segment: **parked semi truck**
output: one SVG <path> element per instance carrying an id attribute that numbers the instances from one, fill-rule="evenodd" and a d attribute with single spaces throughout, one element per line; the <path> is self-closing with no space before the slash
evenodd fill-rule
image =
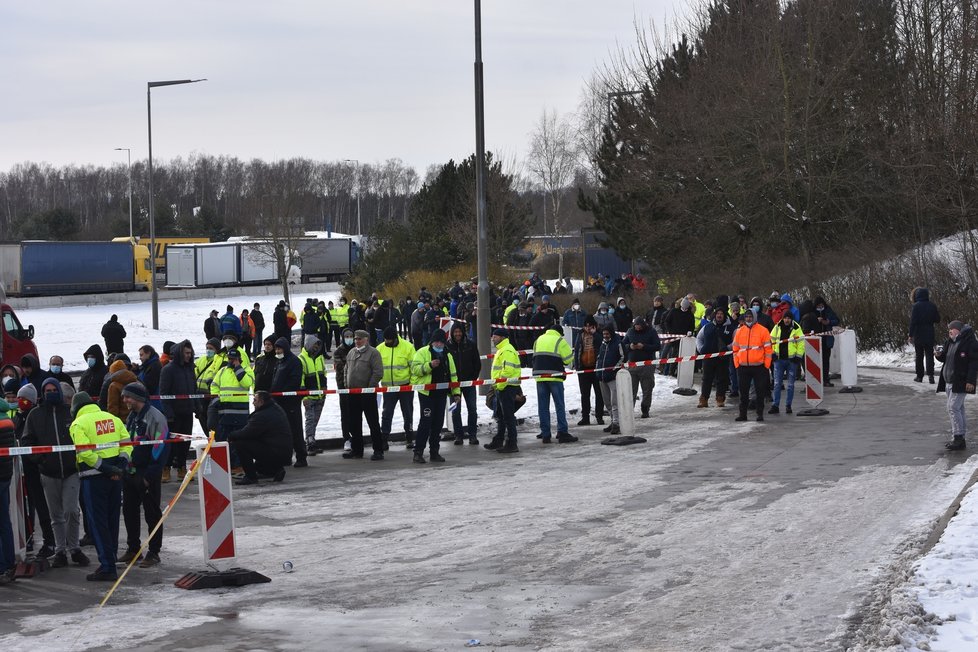
<path id="1" fill-rule="evenodd" d="M 157 236 L 155 239 L 155 245 L 154 260 L 157 273 L 162 273 L 165 269 L 166 261 L 165 252 L 167 247 L 174 244 L 188 244 L 209 243 L 211 238 L 205 237 L 186 237 L 164 236 Z M 125 236 L 113 238 L 112 242 L 124 242 L 128 243 L 134 240 L 134 244 L 141 244 L 148 247 L 151 239 L 147 236 L 136 236 L 134 239 Z"/>
<path id="2" fill-rule="evenodd" d="M 236 241 L 215 243 L 186 245 L 169 245 L 166 252 L 166 286 L 172 288 L 217 287 L 221 286 L 270 284 L 279 282 L 279 275 L 271 244 L 263 242 Z M 288 271 L 289 284 L 300 282 L 300 269 L 294 265 Z"/>
<path id="3" fill-rule="evenodd" d="M 357 248 L 351 239 L 343 238 L 304 238 L 297 241 L 295 245 L 297 256 L 297 265 L 301 270 L 301 278 L 303 283 L 339 280 L 349 274 L 356 262 Z"/>
<path id="4" fill-rule="evenodd" d="M 44 296 L 72 294 L 114 292 L 152 289 L 153 278 L 148 247 L 127 242 L 80 242 L 26 241 L 18 244 L 0 244 L 0 281 L 10 296 Z"/>

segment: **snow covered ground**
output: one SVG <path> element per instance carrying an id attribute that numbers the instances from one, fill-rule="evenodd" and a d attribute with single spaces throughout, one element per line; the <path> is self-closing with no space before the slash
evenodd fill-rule
<path id="1" fill-rule="evenodd" d="M 655 645 L 671 640 L 664 632 L 627 635 L 621 630 L 638 625 L 643 602 L 685 583 L 703 585 L 682 590 L 689 601 L 670 607 L 676 628 L 710 627 L 694 618 L 697 608 L 745 596 L 709 593 L 722 581 L 738 583 L 752 597 L 780 591 L 785 618 L 797 618 L 798 591 L 831 594 L 829 586 L 866 583 L 876 571 L 827 567 L 825 584 L 794 566 L 783 567 L 784 587 L 762 586 L 759 574 L 773 571 L 745 554 L 761 551 L 777 573 L 777 551 L 809 547 L 811 564 L 851 543 L 845 531 L 831 532 L 821 542 L 804 539 L 804 532 L 775 528 L 776 522 L 798 512 L 854 503 L 875 490 L 894 491 L 880 470 L 868 465 L 858 476 L 832 486 L 828 482 L 766 504 L 756 482 L 731 482 L 729 488 L 753 516 L 724 531 L 718 531 L 732 505 L 707 491 L 685 493 L 633 518 L 622 498 L 668 489 L 661 474 L 676 458 L 710 449 L 722 433 L 707 429 L 689 438 L 674 436 L 654 447 L 625 451 L 619 459 L 555 447 L 554 464 L 525 457 L 502 475 L 497 465 L 447 468 L 422 476 L 400 469 L 381 481 L 373 474 L 329 484 L 357 497 L 356 505 L 328 491 L 318 497 L 275 490 L 240 497 L 241 510 L 256 510 L 267 525 L 250 524 L 239 531 L 247 563 L 269 574 L 268 557 L 292 559 L 300 570 L 258 590 L 259 603 L 249 603 L 224 592 L 227 608 L 262 648 L 262 635 L 286 623 L 297 631 L 285 650 L 320 644 L 310 619 L 326 618 L 332 627 L 355 629 L 347 613 L 357 613 L 359 640 L 333 640 L 339 650 L 390 647 L 389 628 L 400 628 L 404 649 L 455 649 L 471 635 L 510 649 L 539 649 L 526 629 L 530 620 L 551 624 L 546 640 L 564 642 L 552 649 L 672 649 Z M 939 541 L 923 558 L 910 549 L 901 559 L 897 580 L 882 598 L 885 609 L 876 626 L 854 649 L 978 650 L 978 497 L 971 491 Z M 98 330 L 113 312 L 128 330 L 127 353 L 148 342 L 160 349 L 164 340 L 190 339 L 199 352 L 203 344 L 202 322 L 212 308 L 224 312 L 225 301 L 197 300 L 160 303 L 161 332 L 151 331 L 149 303 L 20 311 L 22 322 L 36 326 L 36 341 L 42 360 L 55 353 L 64 356 L 67 371 L 83 369 L 82 352 L 93 343 L 102 343 Z M 138 597 L 123 592 L 124 606 L 110 607 L 104 621 L 127 618 L 124 636 L 117 627 L 87 629 L 80 649 L 98 645 L 118 649 L 147 643 L 169 628 L 209 628 L 226 616 L 215 611 L 214 594 L 180 594 L 182 614 L 164 615 L 175 590 L 169 588 Z M 74 632 L 92 617 L 91 610 L 68 616 L 41 615 L 19 621 L 20 632 L 0 639 L 8 649 L 48 642 L 51 650 L 65 648 L 64 629 Z M 434 579 L 421 589 L 412 588 L 415 609 L 369 609 L 352 598 L 361 590 L 364 604 L 383 595 L 369 580 L 376 570 L 367 547 L 352 544 L 373 541 L 384 547 L 386 590 L 395 594 L 407 590 L 398 583 L 426 573 Z M 675 585 L 653 586 L 616 564 L 638 545 L 648 549 L 650 568 L 672 565 Z M 675 380 L 659 380 L 654 401 L 656 415 L 679 414 L 691 400 L 671 393 Z M 976 468 L 973 459 L 945 477 L 934 495 L 946 506 Z M 859 364 L 901 369 L 913 366 L 910 353 L 863 352 Z M 333 587 L 340 598 L 326 612 L 295 597 L 310 586 Z M 718 554 L 730 557 L 720 579 L 699 576 L 696 554 Z M 167 539 L 167 549 L 191 551 L 172 554 L 192 565 L 200 537 L 179 534 Z M 513 549 L 509 536 L 527 529 L 549 534 L 540 543 L 553 549 Z M 526 382 L 528 402 L 518 415 L 529 419 L 520 436 L 531 445 L 536 411 L 536 394 Z M 668 527 L 676 510 L 692 510 L 703 519 L 679 536 Z M 586 632 L 560 616 L 585 603 L 596 609 Z M 337 437 L 335 396 L 330 396 L 318 437 Z M 491 580 L 494 573 L 506 576 L 508 556 L 522 567 L 524 586 Z M 265 297 L 235 297 L 235 311 L 259 301 L 269 323 L 275 300 Z M 752 649 L 750 632 L 717 632 L 717 640 L 737 641 L 742 649 Z M 939 515 L 921 503 L 912 522 L 918 532 Z M 777 649 L 821 649 L 814 640 L 782 638 Z M 607 508 L 618 513 L 619 528 L 613 536 L 600 527 Z M 567 410 L 580 408 L 576 383 L 567 383 Z M 879 505 L 867 503 L 863 519 L 887 521 Z M 435 577 L 448 567 L 453 582 L 470 588 L 460 593 Z M 556 563 L 573 585 L 560 585 L 547 573 Z M 918 499 L 910 492 L 892 495 L 893 507 Z M 621 574 L 623 592 L 609 591 L 606 579 Z M 670 561 L 673 545 L 689 549 L 690 556 Z M 930 394 L 934 387 L 906 382 L 916 394 Z M 468 601 L 477 597 L 488 605 L 474 614 Z M 418 631 L 410 623 L 451 622 Z M 371 520 L 380 500 L 388 517 Z M 480 400 L 480 422 L 489 422 L 489 413 Z M 373 641 L 361 637 L 371 627 L 377 631 Z M 968 400 L 969 417 L 975 419 L 974 400 Z M 907 480 L 925 477 L 910 469 Z M 449 446 L 445 456 L 463 454 Z M 452 540 L 468 542 L 463 548 L 451 545 Z M 555 562 L 556 549 L 567 558 Z M 393 429 L 401 428 L 399 411 Z"/>

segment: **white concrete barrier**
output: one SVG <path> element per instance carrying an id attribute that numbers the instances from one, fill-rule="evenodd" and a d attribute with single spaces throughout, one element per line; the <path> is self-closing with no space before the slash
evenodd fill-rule
<path id="1" fill-rule="evenodd" d="M 843 387 L 839 393 L 860 393 L 863 389 L 858 386 L 857 341 L 855 330 L 847 329 L 835 337 L 835 349 L 839 350 L 841 380 Z"/>
<path id="2" fill-rule="evenodd" d="M 619 427 L 621 431 L 621 435 L 633 436 L 635 432 L 635 418 L 633 400 L 633 381 L 630 373 L 627 368 L 622 368 L 616 374 L 616 389 L 618 405 L 619 421 Z"/>
<path id="3" fill-rule="evenodd" d="M 677 379 L 677 387 L 673 391 L 674 394 L 689 396 L 697 395 L 697 391 L 693 387 L 694 379 L 695 361 L 691 360 L 686 360 L 678 364 Z M 688 336 L 680 339 L 678 357 L 683 358 L 687 358 L 696 354 L 696 337 Z"/>

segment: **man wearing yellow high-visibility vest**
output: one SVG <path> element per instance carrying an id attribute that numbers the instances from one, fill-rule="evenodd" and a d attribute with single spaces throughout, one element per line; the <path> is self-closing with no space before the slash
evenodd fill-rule
<path id="1" fill-rule="evenodd" d="M 249 414 L 249 391 L 254 385 L 254 373 L 251 368 L 243 366 L 240 350 L 233 347 L 227 354 L 227 366 L 221 367 L 211 383 L 210 393 L 218 396 L 218 426 L 215 439 L 219 441 L 226 441 L 229 432 L 243 428 L 247 422 Z M 232 472 L 236 474 L 244 474 L 233 446 L 230 452 Z"/>
<path id="2" fill-rule="evenodd" d="M 551 444 L 550 403 L 552 397 L 557 420 L 557 441 L 562 444 L 578 441 L 577 437 L 569 434 L 564 402 L 564 368 L 571 366 L 574 358 L 573 353 L 563 334 L 562 327 L 553 323 L 534 341 L 532 367 L 537 389 L 538 413 L 541 430 L 541 438 L 544 444 Z"/>
<path id="3" fill-rule="evenodd" d="M 86 392 L 79 392 L 72 397 L 71 412 L 74 420 L 69 430 L 72 441 L 77 445 L 103 444 L 104 448 L 77 451 L 76 455 L 81 483 L 81 495 L 100 564 L 98 569 L 86 577 L 90 581 L 114 581 L 118 578 L 116 568 L 122 492 L 122 478 L 129 464 L 130 454 L 129 448 L 117 446 L 119 442 L 129 440 L 129 434 L 121 419 L 100 409 Z"/>
<path id="4" fill-rule="evenodd" d="M 492 334 L 492 340 L 496 347 L 490 376 L 494 382 L 495 400 L 497 424 L 497 431 L 491 442 L 484 445 L 484 448 L 504 453 L 514 453 L 519 452 L 517 445 L 516 398 L 520 391 L 520 382 L 519 378 L 521 369 L 520 358 L 508 338 L 509 333 L 506 329 L 496 328 Z"/>
<path id="5" fill-rule="evenodd" d="M 324 358 L 320 355 L 322 344 L 316 336 L 308 334 L 304 336 L 303 347 L 298 357 L 302 367 L 302 380 L 301 387 L 305 390 L 321 390 L 327 388 Z M 317 454 L 322 451 L 316 440 L 316 432 L 325 404 L 325 395 L 320 394 L 304 397 L 301 402 L 304 409 L 304 427 L 307 452 L 310 456 Z"/>

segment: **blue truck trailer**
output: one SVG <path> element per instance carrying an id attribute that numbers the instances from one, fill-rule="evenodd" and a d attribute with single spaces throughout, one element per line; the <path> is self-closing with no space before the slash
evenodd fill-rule
<path id="1" fill-rule="evenodd" d="M 78 242 L 27 241 L 17 244 L 0 244 L 0 280 L 10 296 L 52 296 L 68 294 L 97 293 L 148 289 L 151 280 L 145 270 L 137 270 L 135 266 L 140 256 L 134 256 L 134 244 L 119 242 Z"/>

